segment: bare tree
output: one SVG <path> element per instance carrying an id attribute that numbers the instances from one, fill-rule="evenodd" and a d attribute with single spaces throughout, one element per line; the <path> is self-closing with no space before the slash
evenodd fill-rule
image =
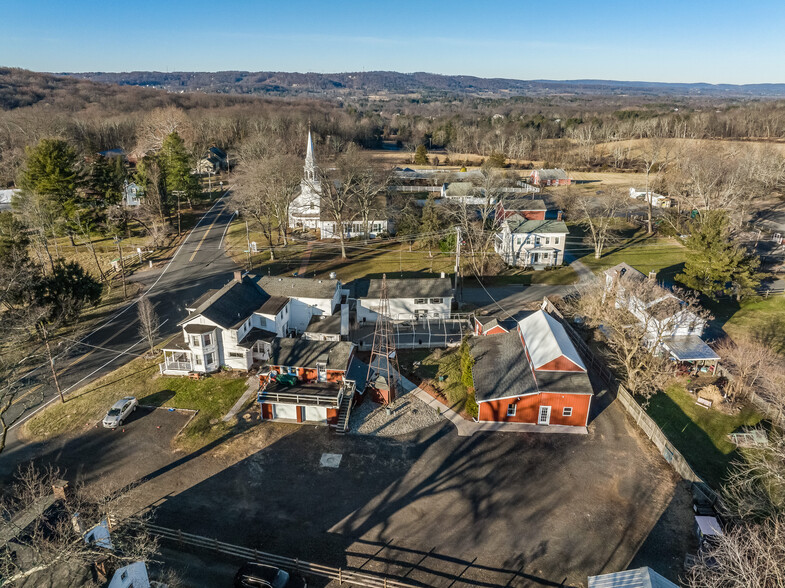
<path id="1" fill-rule="evenodd" d="M 53 496 L 53 485 L 60 483 L 61 472 L 51 467 L 39 469 L 30 463 L 21 467 L 10 490 L 0 503 L 0 518 L 3 522 L 3 533 L 9 542 L 0 547 L 0 575 L 9 585 L 32 576 L 44 582 L 64 566 L 80 567 L 89 566 L 100 558 L 106 558 L 119 566 L 138 561 L 150 561 L 158 552 L 158 541 L 144 530 L 141 517 L 128 515 L 126 505 L 127 493 L 108 492 L 108 484 L 99 483 L 90 489 L 79 485 L 67 491 L 65 501 Z M 112 549 L 107 549 L 102 541 L 90 540 L 88 531 L 103 521 L 111 530 L 110 538 Z"/>
<path id="2" fill-rule="evenodd" d="M 141 122 L 137 130 L 138 143 L 135 152 L 140 157 L 160 150 L 164 139 L 173 132 L 177 132 L 189 146 L 193 141 L 195 136 L 193 125 L 185 111 L 174 106 L 170 106 L 162 108 L 157 108 L 148 113 Z"/>
<path id="3" fill-rule="evenodd" d="M 374 165 L 367 153 L 361 150 L 352 143 L 343 156 L 343 170 L 342 175 L 349 185 L 352 192 L 351 197 L 359 211 L 358 215 L 362 223 L 365 239 L 369 238 L 371 231 L 371 219 L 387 216 L 387 188 L 391 175 L 391 170 Z"/>
<path id="4" fill-rule="evenodd" d="M 627 205 L 628 199 L 620 190 L 612 189 L 607 192 L 592 197 L 572 191 L 566 191 L 562 197 L 561 207 L 565 209 L 570 217 L 585 227 L 588 232 L 588 237 L 593 247 L 596 259 L 601 258 L 606 245 L 616 240 L 616 230 L 620 223 L 619 217 Z"/>
<path id="5" fill-rule="evenodd" d="M 639 158 L 646 177 L 645 189 L 647 208 L 647 232 L 649 235 L 653 234 L 653 200 L 651 190 L 651 178 L 652 172 L 658 174 L 664 171 L 669 162 L 670 156 L 670 150 L 666 141 L 660 137 L 652 137 L 645 140 L 643 148 Z"/>
<path id="6" fill-rule="evenodd" d="M 785 542 L 782 538 L 785 534 L 785 517 L 780 516 L 760 523 L 748 522 L 739 524 L 725 530 L 722 536 L 718 537 L 713 545 L 700 553 L 697 564 L 688 571 L 686 580 L 689 588 L 777 588 L 785 585 Z"/>
<path id="7" fill-rule="evenodd" d="M 736 341 L 726 337 L 717 345 L 716 350 L 733 376 L 728 388 L 733 398 L 743 398 L 751 391 L 756 391 L 765 397 L 778 391 L 777 374 L 781 374 L 784 368 L 782 358 L 771 349 L 769 345 L 750 337 L 737 337 Z"/>
<path id="8" fill-rule="evenodd" d="M 158 336 L 160 327 L 159 318 L 152 303 L 146 295 L 140 298 L 137 304 L 139 324 L 139 335 L 144 338 L 148 344 L 151 357 L 155 353 L 155 341 Z"/>

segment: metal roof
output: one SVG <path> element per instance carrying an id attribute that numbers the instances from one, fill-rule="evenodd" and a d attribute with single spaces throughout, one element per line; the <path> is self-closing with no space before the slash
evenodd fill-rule
<path id="1" fill-rule="evenodd" d="M 687 336 L 680 336 L 664 339 L 662 343 L 672 356 L 679 361 L 718 360 L 721 358 L 699 337 L 692 334 Z"/>
<path id="2" fill-rule="evenodd" d="M 575 347 L 560 322 L 542 310 L 538 311 L 519 321 L 518 326 L 530 355 L 534 368 L 537 369 L 559 357 L 563 356 L 585 371 L 586 368 Z"/>
<path id="3" fill-rule="evenodd" d="M 595 576 L 588 577 L 588 588 L 678 588 L 678 585 L 671 582 L 656 572 L 647 567 L 643 567 L 637 569 L 617 572 Z"/>

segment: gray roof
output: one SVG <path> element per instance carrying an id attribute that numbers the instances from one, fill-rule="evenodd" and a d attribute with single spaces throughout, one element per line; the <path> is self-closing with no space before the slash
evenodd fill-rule
<path id="1" fill-rule="evenodd" d="M 583 372 L 562 372 L 542 371 L 538 370 L 535 375 L 537 386 L 540 392 L 582 394 L 593 394 L 593 390 L 590 379 L 587 373 Z"/>
<path id="2" fill-rule="evenodd" d="M 527 233 L 546 234 L 550 233 L 561 234 L 570 234 L 565 222 L 551 219 L 547 220 L 528 220 L 516 215 L 507 218 L 507 224 L 512 234 L 523 233 Z"/>
<path id="3" fill-rule="evenodd" d="M 408 279 L 388 279 L 388 298 L 427 298 L 438 297 L 445 298 L 454 296 L 450 278 L 412 278 Z M 364 296 L 360 294 L 364 289 L 358 284 L 358 297 L 363 298 L 378 299 L 381 295 L 382 279 L 373 279 L 368 281 L 367 291 Z"/>
<path id="4" fill-rule="evenodd" d="M 456 181 L 454 182 L 445 183 L 445 192 L 446 196 L 455 196 L 459 197 L 466 196 L 474 196 L 482 191 L 471 182 L 463 181 Z"/>
<path id="5" fill-rule="evenodd" d="M 332 299 L 339 284 L 338 280 L 334 279 L 313 279 L 296 277 L 274 276 L 250 276 L 259 286 L 263 290 L 272 296 L 278 296 L 295 297 L 319 299 Z"/>
<path id="6" fill-rule="evenodd" d="M 541 169 L 537 170 L 538 176 L 541 180 L 568 179 L 568 176 L 564 170 L 559 168 L 555 168 L 553 169 Z"/>
<path id="7" fill-rule="evenodd" d="M 524 198 L 516 198 L 512 199 L 505 199 L 501 204 L 505 211 L 544 211 L 548 209 L 544 201 L 540 199 Z"/>
<path id="8" fill-rule="evenodd" d="M 646 277 L 643 273 L 623 261 L 615 266 L 604 270 L 604 274 L 612 276 L 618 275 L 620 280 L 641 280 Z"/>
<path id="9" fill-rule="evenodd" d="M 688 336 L 680 336 L 667 338 L 663 340 L 662 344 L 670 353 L 674 358 L 680 361 L 715 360 L 721 359 L 700 337 L 693 335 Z"/>
<path id="10" fill-rule="evenodd" d="M 340 334 L 341 322 L 341 313 L 336 313 L 332 315 L 314 315 L 311 319 L 305 331 L 305 332 L 330 334 Z"/>
<path id="11" fill-rule="evenodd" d="M 200 304 L 194 308 L 194 312 L 188 315 L 180 324 L 185 323 L 200 315 L 225 328 L 234 328 L 243 322 L 270 297 L 260 290 L 256 283 L 247 275 L 240 281 L 233 280 L 226 285 L 209 296 L 202 296 L 196 301 Z"/>
<path id="12" fill-rule="evenodd" d="M 289 298 L 284 296 L 270 296 L 256 311 L 262 314 L 271 315 L 275 316 L 284 308 L 289 301 Z"/>
<path id="13" fill-rule="evenodd" d="M 202 334 L 207 333 L 213 331 L 216 327 L 213 325 L 207 325 L 195 323 L 186 324 L 184 328 L 185 332 L 192 334 Z"/>
<path id="14" fill-rule="evenodd" d="M 326 342 L 301 339 L 278 338 L 273 341 L 271 356 L 267 363 L 276 366 L 307 368 L 315 369 L 317 363 L 325 363 L 328 370 L 346 370 L 355 344 L 348 342 Z"/>
<path id="15" fill-rule="evenodd" d="M 638 569 L 617 572 L 595 576 L 588 577 L 588 588 L 678 588 L 678 585 L 671 582 L 646 566 Z"/>
<path id="16" fill-rule="evenodd" d="M 517 330 L 509 333 L 470 338 L 471 353 L 475 361 L 473 368 L 473 376 L 476 400 L 483 401 L 520 396 L 538 392 L 532 372 L 524 355 Z"/>
<path id="17" fill-rule="evenodd" d="M 261 340 L 270 343 L 277 337 L 276 333 L 267 330 L 254 327 L 250 329 L 242 339 L 238 343 L 239 346 L 249 349 L 257 342 Z"/>

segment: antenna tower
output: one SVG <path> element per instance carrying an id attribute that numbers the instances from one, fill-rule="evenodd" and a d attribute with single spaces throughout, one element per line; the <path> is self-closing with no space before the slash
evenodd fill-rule
<path id="1" fill-rule="evenodd" d="M 385 397 L 384 392 L 380 390 L 384 404 L 388 404 L 395 399 L 399 380 L 399 368 L 395 343 L 395 337 L 392 328 L 386 274 L 383 273 L 380 298 L 374 334 L 373 344 L 366 382 L 373 387 L 382 377 L 390 393 Z"/>

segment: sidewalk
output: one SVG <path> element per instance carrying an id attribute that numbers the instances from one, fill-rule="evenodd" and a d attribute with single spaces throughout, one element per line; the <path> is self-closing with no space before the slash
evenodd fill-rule
<path id="1" fill-rule="evenodd" d="M 223 423 L 232 419 L 252 397 L 255 397 L 259 388 L 259 381 L 257 376 L 250 376 L 246 381 L 246 390 L 243 394 L 222 419 Z"/>
<path id="2" fill-rule="evenodd" d="M 467 420 L 451 408 L 440 402 L 406 378 L 401 375 L 401 384 L 414 394 L 417 398 L 430 407 L 438 411 L 456 427 L 458 436 L 471 436 L 476 433 L 493 431 L 498 432 L 552 434 L 556 433 L 567 434 L 588 434 L 588 427 L 580 427 L 557 425 L 538 425 L 526 423 L 484 422 L 478 422 Z"/>

